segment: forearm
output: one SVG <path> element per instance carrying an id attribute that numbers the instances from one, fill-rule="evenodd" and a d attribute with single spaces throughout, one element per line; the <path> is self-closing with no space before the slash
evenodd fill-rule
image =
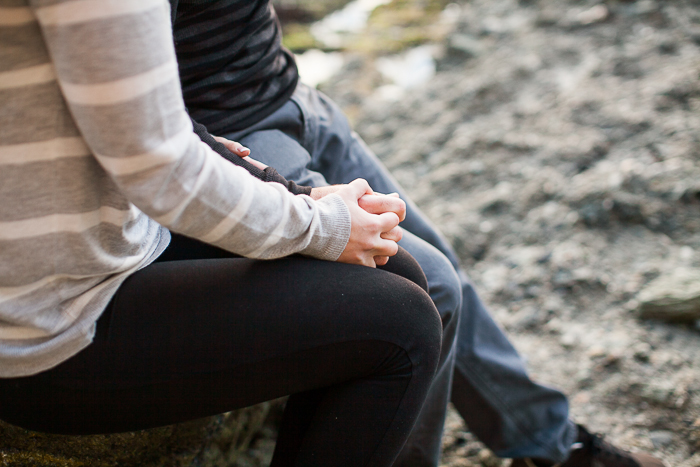
<path id="1" fill-rule="evenodd" d="M 273 168 L 269 167 L 263 170 L 255 166 L 244 159 L 231 152 L 225 145 L 217 141 L 207 130 L 205 126 L 191 119 L 195 132 L 200 138 L 205 143 L 213 149 L 217 153 L 232 163 L 243 168 L 255 177 L 265 182 L 274 182 L 282 184 L 291 193 L 297 195 L 301 194 L 310 195 L 313 188 L 298 185 L 292 181 L 288 181 Z"/>
<path id="2" fill-rule="evenodd" d="M 66 101 L 88 146 L 102 167 L 115 182 L 127 199 L 149 216 L 172 230 L 247 256 L 267 258 L 302 252 L 327 259 L 335 259 L 341 252 L 349 235 L 349 215 L 342 199 L 326 199 L 316 202 L 307 197 L 290 195 L 282 186 L 257 180 L 242 168 L 234 166 L 217 155 L 195 135 L 182 101 L 166 2 L 157 0 L 134 2 L 96 0 L 90 1 L 37 2 L 33 3 L 49 48 Z"/>

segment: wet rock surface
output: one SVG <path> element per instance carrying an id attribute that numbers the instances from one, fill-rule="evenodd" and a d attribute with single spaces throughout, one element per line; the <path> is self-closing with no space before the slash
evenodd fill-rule
<path id="1" fill-rule="evenodd" d="M 417 203 L 450 239 L 497 320 L 527 359 L 529 369 L 536 379 L 563 389 L 570 396 L 572 417 L 625 449 L 655 453 L 670 466 L 700 466 L 700 324 L 696 324 L 698 279 L 691 274 L 680 280 L 679 271 L 697 271 L 700 261 L 700 2 L 678 0 L 650 1 L 475 0 L 459 5 L 458 21 L 440 48 L 436 75 L 427 85 L 401 92 L 382 93 L 387 84 L 368 58 L 354 57 L 339 75 L 321 88 L 343 106 L 357 129 Z M 456 413 L 451 413 L 444 441 L 444 466 L 504 465 L 473 437 Z M 659 311 L 660 297 L 677 297 L 668 312 Z"/>

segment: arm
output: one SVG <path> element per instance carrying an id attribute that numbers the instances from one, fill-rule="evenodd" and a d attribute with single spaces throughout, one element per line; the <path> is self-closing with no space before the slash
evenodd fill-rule
<path id="1" fill-rule="evenodd" d="M 286 187 L 289 192 L 296 195 L 301 194 L 310 195 L 312 191 L 311 187 L 300 186 L 292 181 L 288 181 L 273 168 L 259 163 L 251 162 L 247 157 L 249 150 L 245 152 L 241 151 L 242 145 L 224 138 L 214 137 L 209 133 L 204 125 L 198 123 L 192 119 L 194 130 L 201 140 L 211 147 L 217 153 L 234 164 L 243 168 L 260 180 L 267 182 L 274 182 L 279 183 Z"/>
<path id="2" fill-rule="evenodd" d="M 246 256 L 262 258 L 272 258 L 299 252 L 325 259 L 337 259 L 343 251 L 351 231 L 348 208 L 340 195 L 317 201 L 305 196 L 292 196 L 282 185 L 261 182 L 218 156 L 195 135 L 182 101 L 166 2 L 162 0 L 89 0 L 79 1 L 32 0 L 32 5 L 41 25 L 65 99 L 86 142 L 97 160 L 125 197 L 150 217 L 173 230 Z"/>
<path id="3" fill-rule="evenodd" d="M 261 167 L 247 160 L 242 159 L 245 155 L 235 150 L 229 143 L 242 147 L 236 143 L 223 138 L 213 137 L 208 131 L 205 126 L 191 119 L 195 132 L 200 138 L 204 142 L 220 155 L 234 164 L 242 167 L 254 176 L 262 181 L 279 183 L 286 187 L 290 192 L 296 195 L 300 194 L 311 195 L 311 187 L 300 186 L 292 181 L 288 181 L 283 177 L 272 167 Z M 169 0 L 171 15 L 171 23 L 174 28 L 179 0 Z"/>
<path id="4" fill-rule="evenodd" d="M 255 176 L 265 181 L 275 181 L 288 186 L 289 191 L 295 194 L 307 194 L 316 201 L 343 188 L 344 184 L 318 187 L 303 187 L 285 179 L 270 167 L 250 157 L 250 150 L 239 143 L 222 137 L 209 135 L 203 125 L 197 123 L 193 121 L 196 133 L 200 134 L 197 130 L 197 125 L 204 129 L 205 135 L 199 137 L 224 157 L 239 165 L 233 158 L 238 159 L 247 165 L 243 166 Z M 373 214 L 380 214 L 386 212 L 394 212 L 402 222 L 405 218 L 406 212 L 406 205 L 396 192 L 385 196 L 377 192 L 363 196 L 359 201 L 360 206 L 366 211 Z M 271 169 L 278 178 L 274 180 L 265 179 L 263 173 Z M 214 140 L 216 147 L 209 143 L 207 137 Z M 218 150 L 218 146 L 223 146 L 226 154 Z M 401 240 L 399 235 L 396 241 Z"/>

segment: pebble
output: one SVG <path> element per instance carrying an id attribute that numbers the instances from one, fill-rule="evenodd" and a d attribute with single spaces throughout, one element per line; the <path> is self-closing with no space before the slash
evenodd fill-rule
<path id="1" fill-rule="evenodd" d="M 652 403 L 667 406 L 673 406 L 673 398 L 675 387 L 671 381 L 651 381 L 642 384 L 640 394 L 643 399 Z"/>
<path id="2" fill-rule="evenodd" d="M 465 59 L 469 59 L 477 57 L 483 53 L 483 48 L 479 41 L 469 35 L 456 33 L 450 36 L 448 43 L 448 53 L 450 57 L 459 57 Z"/>
<path id="3" fill-rule="evenodd" d="M 672 432 L 664 430 L 657 431 L 653 431 L 649 433 L 649 437 L 653 444 L 655 448 L 659 449 L 670 445 L 673 441 L 674 435 Z"/>
<path id="4" fill-rule="evenodd" d="M 600 4 L 593 7 L 578 14 L 576 17 L 577 20 L 580 24 L 585 25 L 603 21 L 608 18 L 609 14 L 609 9 L 604 5 Z"/>

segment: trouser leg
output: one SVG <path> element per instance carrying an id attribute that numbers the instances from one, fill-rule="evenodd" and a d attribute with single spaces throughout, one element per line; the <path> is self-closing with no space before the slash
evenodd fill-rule
<path id="1" fill-rule="evenodd" d="M 366 179 L 375 190 L 382 192 L 398 192 L 407 203 L 408 211 L 402 227 L 434 246 L 448 258 L 460 277 L 462 294 L 462 307 L 457 336 L 452 393 L 452 401 L 471 431 L 500 457 L 532 457 L 562 461 L 568 457 L 571 444 L 575 441 L 577 431 L 573 422 L 569 420 L 568 399 L 560 391 L 537 383 L 528 376 L 523 360 L 482 303 L 471 282 L 459 266 L 456 255 L 447 241 L 410 200 L 405 193 L 371 152 L 357 136 L 353 135 L 349 160 L 336 171 L 337 178 L 329 179 L 329 183 L 344 183 L 360 176 Z"/>
<path id="2" fill-rule="evenodd" d="M 440 250 L 458 271 L 463 299 L 457 342 L 455 371 L 451 398 L 472 431 L 500 457 L 539 457 L 558 461 L 564 459 L 576 435 L 575 425 L 568 419 L 568 402 L 561 392 L 536 383 L 529 378 L 522 360 L 480 300 L 466 274 L 459 269 L 457 257 L 445 239 L 417 208 L 376 157 L 351 131 L 340 111 L 328 99 L 301 85 L 294 98 L 303 115 L 290 104 L 259 124 L 246 131 L 231 135 L 232 139 L 246 137 L 245 144 L 253 148 L 253 155 L 276 168 L 285 176 L 302 184 L 317 185 L 345 183 L 359 177 L 365 178 L 376 192 L 399 192 L 408 205 L 408 214 L 401 226 Z M 276 145 L 266 145 L 265 138 L 274 134 Z M 301 122 L 293 125 L 295 119 Z"/>
<path id="3" fill-rule="evenodd" d="M 433 247 L 407 230 L 399 244 L 413 255 L 421 266 L 428 280 L 428 289 L 432 300 L 440 313 L 443 326 L 442 352 L 438 369 L 423 407 L 409 438 L 394 465 L 408 467 L 433 467 L 438 465 L 441 452 L 441 441 L 452 384 L 452 377 L 456 353 L 455 342 L 458 327 L 461 304 L 460 282 L 446 257 Z"/>
<path id="4" fill-rule="evenodd" d="M 420 264 L 428 279 L 429 293 L 442 319 L 443 329 L 442 349 L 439 367 L 424 406 L 409 439 L 396 464 L 414 467 L 427 466 L 436 466 L 439 459 L 443 426 L 450 394 L 455 353 L 454 344 L 461 305 L 461 295 L 459 278 L 447 258 L 434 247 L 407 231 L 400 243 Z M 309 170 L 308 166 L 313 166 L 313 161 L 308 151 L 295 139 L 291 137 L 287 128 L 286 132 L 279 129 L 263 129 L 243 135 L 226 135 L 237 140 L 251 149 L 253 157 L 257 156 L 264 162 L 274 167 L 286 177 L 303 184 L 326 185 L 327 182 L 319 172 Z M 278 161 L 276 155 L 280 156 Z"/>
<path id="5" fill-rule="evenodd" d="M 304 427 L 273 460 L 273 466 L 390 466 L 419 412 L 439 358 L 441 323 L 429 297 L 416 284 L 387 271 L 297 257 L 271 261 L 216 257 L 212 259 L 173 259 L 157 262 L 134 274 L 121 286 L 99 323 L 97 337 L 91 346 L 59 366 L 34 377 L 0 380 L 0 416 L 10 422 L 34 429 L 64 433 L 100 433 L 133 430 L 163 425 L 219 413 L 284 395 L 313 393 L 315 405 L 292 417 L 291 426 Z M 414 269 L 421 273 L 415 262 L 403 262 Z"/>

